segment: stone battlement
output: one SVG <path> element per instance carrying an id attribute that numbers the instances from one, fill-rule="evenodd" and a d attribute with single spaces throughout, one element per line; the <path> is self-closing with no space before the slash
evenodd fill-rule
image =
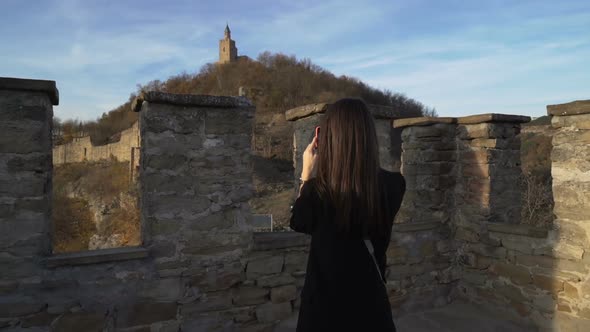
<path id="1" fill-rule="evenodd" d="M 0 318 L 0 329 L 12 331 L 158 331 L 271 330 L 297 315 L 304 278 L 309 237 L 289 232 L 260 234 L 253 231 L 249 201 L 252 196 L 251 137 L 254 108 L 241 99 L 205 97 L 162 94 L 148 95 L 135 103 L 140 113 L 140 186 L 142 246 L 63 255 L 51 253 L 51 204 L 52 158 L 51 134 L 53 90 L 29 89 L 26 81 L 7 86 L 0 82 Z M 590 154 L 588 117 L 590 107 L 584 109 L 553 116 L 554 128 L 552 163 L 555 228 L 541 229 L 518 224 L 519 129 L 526 117 L 489 115 L 459 118 L 385 119 L 380 134 L 388 138 L 394 128 L 401 131 L 402 145 L 401 169 L 407 184 L 407 191 L 394 227 L 387 255 L 387 292 L 396 318 L 434 306 L 443 306 L 458 299 L 494 305 L 507 313 L 506 319 L 518 320 L 538 329 L 557 331 L 585 330 L 590 323 L 590 254 L 590 200 Z M 302 143 L 321 113 L 295 119 L 295 138 Z M 301 163 L 296 153 L 294 163 Z"/>

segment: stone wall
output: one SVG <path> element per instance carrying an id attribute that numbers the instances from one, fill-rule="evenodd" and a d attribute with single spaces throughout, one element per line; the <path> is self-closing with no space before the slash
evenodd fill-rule
<path id="1" fill-rule="evenodd" d="M 50 251 L 50 240 L 51 176 L 52 169 L 51 156 L 51 143 L 52 105 L 58 105 L 58 93 L 54 81 L 28 80 L 0 78 L 0 328 L 7 324 L 7 316 L 21 316 L 39 311 L 43 305 L 37 302 L 32 294 L 40 284 L 40 276 L 44 271 L 40 264 L 41 257 L 48 255 Z"/>
<path id="2" fill-rule="evenodd" d="M 556 114 L 557 109 L 571 108 L 570 104 L 548 107 L 554 116 L 553 123 L 559 130 L 553 140 L 554 149 L 552 154 L 553 192 L 556 201 L 555 212 L 557 218 L 554 229 L 542 229 L 519 224 L 520 192 L 518 179 L 521 174 L 519 155 L 519 123 L 527 121 L 526 117 L 495 114 L 455 118 L 424 118 L 397 120 L 394 125 L 403 128 L 403 141 L 402 170 L 408 184 L 408 190 L 397 222 L 428 220 L 439 221 L 452 232 L 449 243 L 452 248 L 450 279 L 457 282 L 450 295 L 451 300 L 461 298 L 483 305 L 493 305 L 495 311 L 502 311 L 511 319 L 523 321 L 541 330 L 554 331 L 567 331 L 584 330 L 590 326 L 588 314 L 589 299 L 587 293 L 589 262 L 585 253 L 588 247 L 587 226 L 585 222 L 589 219 L 586 182 L 588 158 L 584 157 L 588 146 L 585 137 L 585 115 Z M 579 102 L 576 106 L 577 113 L 582 113 Z"/>
<path id="3" fill-rule="evenodd" d="M 139 149 L 140 144 L 139 127 L 138 121 L 130 128 L 120 132 L 120 138 L 118 142 L 97 146 L 93 145 L 89 136 L 74 138 L 72 142 L 65 144 L 53 147 L 53 164 L 57 165 L 61 164 L 88 161 L 92 161 L 109 160 L 114 157 L 119 161 L 132 161 L 139 163 L 134 157 L 135 151 Z"/>
<path id="4" fill-rule="evenodd" d="M 227 330 L 262 331 L 294 324 L 300 304 L 299 296 L 304 280 L 309 237 L 295 233 L 253 233 L 248 202 L 252 194 L 251 135 L 254 107 L 244 98 L 145 93 L 133 103 L 134 110 L 140 111 L 142 246 L 53 255 L 50 246 L 52 104 L 58 104 L 55 82 L 0 78 L 0 331 L 204 331 Z M 515 179 L 519 176 L 518 143 L 519 123 L 529 120 L 525 117 L 491 114 L 459 118 L 420 118 L 397 120 L 393 124 L 403 132 L 402 171 L 407 181 L 407 193 L 394 226 L 388 254 L 386 280 L 394 317 L 423 308 L 442 305 L 459 298 L 483 305 L 495 305 L 495 309 L 548 331 L 581 331 L 590 327 L 589 237 L 589 101 L 547 107 L 557 131 L 553 141 L 553 168 L 556 226 L 548 230 L 518 224 L 515 212 L 519 197 Z"/>
<path id="5" fill-rule="evenodd" d="M 252 193 L 250 158 L 251 121 L 254 109 L 245 98 L 194 96 L 147 93 L 134 104 L 141 110 L 142 154 L 140 179 L 143 243 L 141 247 L 109 249 L 51 256 L 49 243 L 51 182 L 51 102 L 57 95 L 54 82 L 0 80 L 0 113 L 3 136 L 0 141 L 0 220 L 2 227 L 0 289 L 0 330 L 14 331 L 205 331 L 220 329 L 260 329 L 292 313 L 301 283 L 306 239 L 281 240 L 282 246 L 272 246 L 264 239 L 257 241 L 253 238 L 248 201 Z"/>

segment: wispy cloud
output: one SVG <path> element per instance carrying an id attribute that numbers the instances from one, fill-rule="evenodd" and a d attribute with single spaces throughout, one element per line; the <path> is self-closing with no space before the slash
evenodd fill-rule
<path id="1" fill-rule="evenodd" d="M 344 74 L 357 77 L 376 87 L 401 92 L 437 109 L 441 115 L 461 115 L 486 112 L 497 112 L 542 115 L 546 104 L 590 97 L 590 4 L 585 1 L 499 1 L 484 3 L 368 0 L 363 2 L 262 0 L 249 2 L 233 1 L 198 2 L 183 0 L 162 3 L 156 0 L 113 2 L 94 2 L 75 0 L 59 0 L 29 4 L 13 0 L 5 0 L 0 17 L 0 38 L 6 46 L 0 54 L 0 73 L 5 76 L 53 79 L 57 81 L 62 99 L 55 113 L 62 118 L 92 119 L 124 102 L 139 83 L 165 78 L 183 71 L 195 72 L 204 64 L 217 60 L 217 44 L 226 21 L 230 22 L 240 53 L 253 57 L 266 50 L 306 57 L 339 75 Z"/>

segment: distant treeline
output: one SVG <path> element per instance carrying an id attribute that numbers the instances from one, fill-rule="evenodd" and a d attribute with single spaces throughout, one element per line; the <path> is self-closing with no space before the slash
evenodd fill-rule
<path id="1" fill-rule="evenodd" d="M 237 95 L 240 86 L 259 92 L 254 100 L 258 109 L 285 110 L 310 103 L 331 102 L 346 96 L 359 97 L 371 104 L 391 106 L 401 110 L 404 117 L 426 116 L 436 116 L 436 111 L 415 100 L 398 93 L 372 88 L 358 79 L 342 75 L 338 77 L 307 59 L 298 60 L 295 56 L 265 52 L 259 55 L 255 61 L 248 58 L 241 58 L 236 62 L 219 65 L 210 63 L 203 66 L 198 73 L 183 73 L 171 77 L 165 81 L 155 80 L 143 85 L 138 85 L 138 92 L 151 90 L 184 94 Z M 117 139 L 116 134 L 132 125 L 137 119 L 138 115 L 130 111 L 130 104 L 136 94 L 132 94 L 126 103 L 103 115 L 95 121 L 82 122 L 75 120 L 61 121 L 57 118 L 54 122 L 54 143 L 61 144 L 69 142 L 77 135 L 86 134 L 90 135 L 94 144 L 106 144 Z"/>

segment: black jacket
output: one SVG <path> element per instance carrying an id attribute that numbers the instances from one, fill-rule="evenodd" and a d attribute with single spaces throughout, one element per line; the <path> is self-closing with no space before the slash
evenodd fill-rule
<path id="1" fill-rule="evenodd" d="M 321 200 L 317 193 L 315 180 L 311 179 L 302 186 L 300 195 L 293 204 L 290 226 L 295 231 L 312 235 L 305 281 L 301 296 L 301 304 L 298 321 L 297 331 L 395 331 L 390 305 L 385 287 L 381 281 L 372 259 L 364 243 L 361 228 L 348 234 L 338 231 L 334 223 L 334 212 L 328 203 Z M 400 206 L 405 190 L 405 181 L 401 174 L 381 170 L 379 174 L 383 206 L 389 223 L 381 232 L 370 236 L 381 273 L 385 276 L 386 258 L 386 251 L 389 244 L 393 220 Z M 361 225 L 361 221 L 356 222 Z"/>

